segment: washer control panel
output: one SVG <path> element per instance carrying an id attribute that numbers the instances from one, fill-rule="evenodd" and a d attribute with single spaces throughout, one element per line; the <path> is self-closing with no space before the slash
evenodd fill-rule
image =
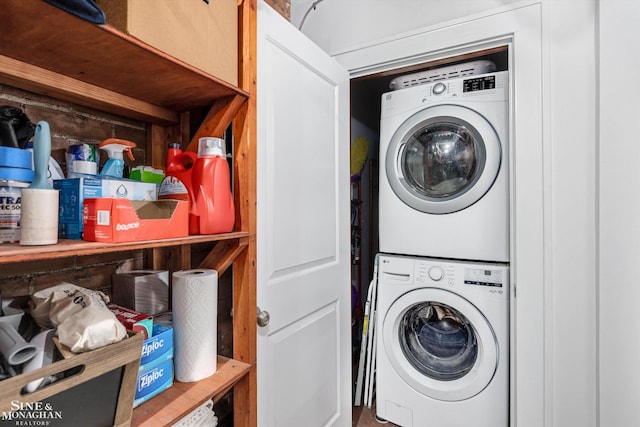
<path id="1" fill-rule="evenodd" d="M 464 283 L 468 285 L 474 285 L 494 287 L 503 287 L 504 278 L 503 271 L 489 268 L 464 268 Z"/>
<path id="2" fill-rule="evenodd" d="M 453 285 L 455 282 L 455 269 L 453 265 L 442 263 L 437 263 L 419 260 L 415 262 L 414 281 L 420 283 L 431 283 L 436 282 L 442 285 Z"/>
<path id="3" fill-rule="evenodd" d="M 462 262 L 431 259 L 415 259 L 414 265 L 413 278 L 414 283 L 427 284 L 445 287 L 460 286 L 472 286 L 481 287 L 487 290 L 503 289 L 508 287 L 508 268 L 499 265 L 467 263 Z"/>
<path id="4" fill-rule="evenodd" d="M 422 286 L 449 289 L 455 292 L 462 291 L 490 295 L 500 298 L 508 297 L 510 285 L 509 266 L 505 264 L 464 261 L 429 258 L 423 258 L 395 255 L 382 255 L 379 259 L 379 271 L 378 282 L 380 286 Z"/>

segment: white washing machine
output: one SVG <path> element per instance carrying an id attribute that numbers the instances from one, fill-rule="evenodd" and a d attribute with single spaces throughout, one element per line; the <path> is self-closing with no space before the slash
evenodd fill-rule
<path id="1" fill-rule="evenodd" d="M 376 378 L 376 413 L 378 417 L 404 427 L 436 426 L 441 427 L 507 427 L 509 418 L 509 271 L 507 264 L 468 262 L 381 254 L 378 258 L 378 278 L 376 324 L 377 355 Z"/>
<path id="2" fill-rule="evenodd" d="M 380 164 L 379 195 L 379 252 L 459 259 L 505 262 L 509 261 L 509 199 L 508 142 L 509 102 L 508 71 L 503 71 L 415 86 L 383 94 L 381 104 Z"/>

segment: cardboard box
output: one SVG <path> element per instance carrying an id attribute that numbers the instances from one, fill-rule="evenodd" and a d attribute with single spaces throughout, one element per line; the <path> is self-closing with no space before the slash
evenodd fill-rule
<path id="1" fill-rule="evenodd" d="M 113 304 L 109 304 L 108 307 L 120 322 L 124 325 L 127 330 L 137 333 L 141 333 L 145 339 L 151 337 L 153 333 L 153 320 L 151 316 Z"/>
<path id="2" fill-rule="evenodd" d="M 169 272 L 166 270 L 131 270 L 133 271 L 119 272 L 112 274 L 112 303 L 153 316 L 169 310 L 170 309 L 169 290 Z"/>
<path id="3" fill-rule="evenodd" d="M 156 184 L 124 179 L 111 179 L 106 177 L 87 175 L 86 176 L 63 179 L 53 181 L 53 188 L 59 190 L 59 227 L 58 237 L 68 239 L 82 239 L 83 229 L 83 201 L 87 198 L 112 197 L 123 198 L 134 200 L 157 200 L 157 189 Z"/>
<path id="4" fill-rule="evenodd" d="M 174 200 L 142 201 L 133 201 L 124 199 L 108 198 L 96 198 L 94 199 L 85 199 L 83 212 L 84 232 L 84 240 L 103 242 L 126 242 L 184 237 L 188 236 L 188 201 Z"/>
<path id="5" fill-rule="evenodd" d="M 237 85 L 238 65 L 238 23 L 237 0 L 218 0 L 205 2 L 201 0 L 97 0 L 96 4 L 105 12 L 107 23 L 117 29 L 134 37 L 151 46 L 203 71 L 219 78 L 233 85 Z"/>

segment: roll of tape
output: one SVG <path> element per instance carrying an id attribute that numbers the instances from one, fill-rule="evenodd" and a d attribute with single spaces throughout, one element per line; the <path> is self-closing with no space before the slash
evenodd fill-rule
<path id="1" fill-rule="evenodd" d="M 97 162 L 79 160 L 75 160 L 72 165 L 73 172 L 85 174 L 97 174 Z"/>
<path id="2" fill-rule="evenodd" d="M 32 182 L 34 177 L 34 171 L 30 169 L 19 168 L 13 167 L 0 167 L 0 180 L 18 181 L 27 182 Z"/>
<path id="3" fill-rule="evenodd" d="M 30 151 L 22 149 L 10 147 L 0 146 L 0 167 L 18 168 L 25 169 L 32 169 L 32 155 Z"/>
<path id="4" fill-rule="evenodd" d="M 20 243 L 20 245 L 45 245 L 56 244 L 58 240 L 59 200 L 58 190 L 49 189 L 23 188 L 21 192 Z"/>

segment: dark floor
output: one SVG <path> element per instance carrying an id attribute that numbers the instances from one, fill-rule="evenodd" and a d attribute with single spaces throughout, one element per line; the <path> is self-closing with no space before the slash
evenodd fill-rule
<path id="1" fill-rule="evenodd" d="M 370 409 L 365 406 L 353 407 L 352 427 L 398 427 L 394 424 L 389 422 L 383 421 L 378 421 L 375 416 L 375 404 Z"/>

